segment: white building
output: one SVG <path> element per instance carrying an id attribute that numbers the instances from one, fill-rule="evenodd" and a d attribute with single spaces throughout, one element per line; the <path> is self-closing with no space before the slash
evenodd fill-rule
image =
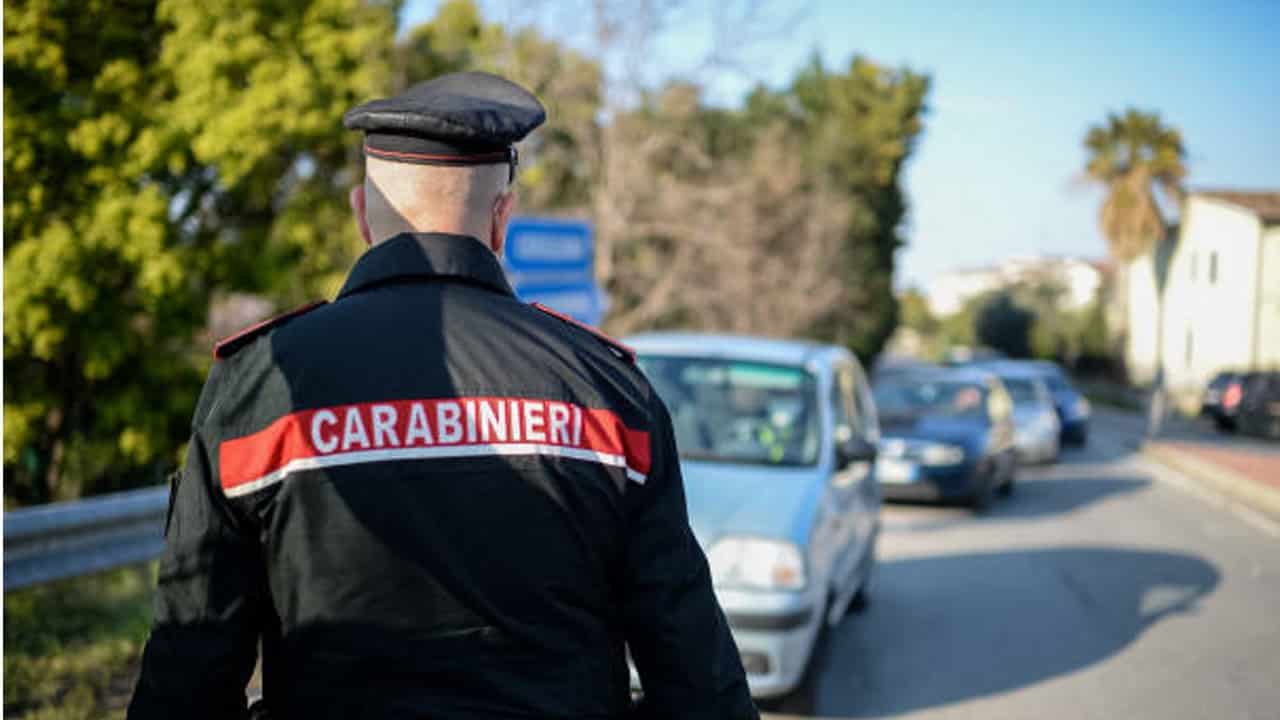
<path id="1" fill-rule="evenodd" d="M 1180 226 L 1171 240 L 1133 261 L 1128 268 L 1128 333 L 1126 357 L 1131 379 L 1139 384 L 1152 381 L 1162 355 L 1166 384 L 1173 390 L 1188 394 L 1198 393 L 1213 375 L 1220 370 L 1280 367 L 1280 192 L 1199 191 L 1190 194 L 1183 208 Z M 1155 267 L 1165 266 L 1163 329 L 1159 320 Z"/>
<path id="2" fill-rule="evenodd" d="M 1033 257 L 1008 259 L 994 266 L 959 270 L 938 275 L 926 286 L 926 294 L 931 312 L 936 316 L 950 315 L 960 310 L 966 302 L 983 294 L 1022 282 L 1035 281 L 1050 281 L 1062 287 L 1065 292 L 1063 303 L 1067 309 L 1082 309 L 1093 300 L 1103 280 L 1103 274 L 1098 264 L 1084 259 L 1068 257 Z"/>

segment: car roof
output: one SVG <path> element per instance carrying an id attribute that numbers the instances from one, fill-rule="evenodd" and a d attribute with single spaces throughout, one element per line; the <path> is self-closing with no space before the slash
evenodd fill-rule
<path id="1" fill-rule="evenodd" d="M 625 337 L 623 341 L 641 355 L 673 355 L 699 357 L 724 357 L 795 366 L 803 366 L 813 361 L 820 361 L 826 356 L 833 354 L 848 355 L 847 351 L 838 346 L 828 345 L 806 340 L 788 340 L 744 335 L 685 332 L 666 332 L 644 333 Z"/>
<path id="2" fill-rule="evenodd" d="M 1048 374 L 1061 375 L 1065 375 L 1065 372 L 1061 365 L 1055 362 L 1047 360 L 1033 360 L 1024 362 L 1027 366 L 1038 369 Z"/>
<path id="3" fill-rule="evenodd" d="M 993 373 L 979 367 L 968 366 L 926 367 L 887 374 L 876 379 L 900 381 L 904 378 L 924 380 L 943 380 L 959 382 L 985 383 L 993 378 Z"/>
<path id="4" fill-rule="evenodd" d="M 978 366 L 985 370 L 1002 378 L 1019 379 L 1043 379 L 1050 371 L 1046 368 L 1031 361 L 1004 360 L 986 363 L 982 363 Z"/>

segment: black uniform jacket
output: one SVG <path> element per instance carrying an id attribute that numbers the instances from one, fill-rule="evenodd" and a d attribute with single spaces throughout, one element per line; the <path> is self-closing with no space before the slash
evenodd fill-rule
<path id="1" fill-rule="evenodd" d="M 265 323 L 221 344 L 198 406 L 184 469 L 174 486 L 151 634 L 129 718 L 243 718 L 246 688 L 261 646 L 263 701 L 272 718 L 618 718 L 632 713 L 663 718 L 755 718 L 738 653 L 712 591 L 707 563 L 688 526 L 683 486 L 667 411 L 622 345 L 515 299 L 495 255 L 473 238 L 443 234 L 401 235 L 372 248 L 357 263 L 336 301 Z M 632 710 L 624 642 L 642 678 L 646 701 Z"/>

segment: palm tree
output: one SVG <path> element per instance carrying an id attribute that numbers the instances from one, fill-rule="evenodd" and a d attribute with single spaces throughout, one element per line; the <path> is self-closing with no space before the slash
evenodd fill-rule
<path id="1" fill-rule="evenodd" d="M 1089 154 L 1086 171 L 1089 178 L 1105 186 L 1107 193 L 1100 215 L 1100 225 L 1112 255 L 1118 262 L 1128 262 L 1148 251 L 1155 242 L 1167 235 L 1167 225 L 1155 198 L 1157 189 L 1175 204 L 1182 201 L 1182 181 L 1186 174 L 1184 146 L 1179 131 L 1163 124 L 1158 114 L 1129 109 L 1123 115 L 1109 114 L 1104 124 L 1091 127 L 1084 140 Z"/>
<path id="2" fill-rule="evenodd" d="M 1163 376 L 1163 295 L 1171 253 L 1162 241 L 1170 236 L 1171 228 L 1157 199 L 1157 191 L 1170 203 L 1180 207 L 1183 197 L 1182 181 L 1186 174 L 1185 149 L 1179 131 L 1163 123 L 1156 112 L 1144 112 L 1130 108 L 1122 114 L 1109 113 L 1104 123 L 1089 128 L 1084 142 L 1088 155 L 1086 170 L 1088 178 L 1104 186 L 1107 192 L 1099 217 L 1100 227 L 1116 266 L 1116 286 L 1112 301 L 1118 305 L 1122 333 L 1127 334 L 1128 263 L 1153 250 L 1157 306 L 1156 358 L 1158 378 Z"/>

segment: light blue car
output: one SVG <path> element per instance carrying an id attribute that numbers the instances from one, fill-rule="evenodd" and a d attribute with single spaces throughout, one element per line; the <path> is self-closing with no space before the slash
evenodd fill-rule
<path id="1" fill-rule="evenodd" d="M 874 403 L 860 363 L 844 348 L 803 342 L 702 334 L 671 333 L 634 336 L 625 341 L 639 352 L 639 364 L 670 410 L 679 448 L 691 526 L 708 557 L 716 592 L 737 641 L 754 697 L 779 698 L 801 685 L 822 628 L 836 625 L 849 609 L 865 603 L 873 568 L 879 527 L 880 495 L 873 471 L 879 431 Z"/>

